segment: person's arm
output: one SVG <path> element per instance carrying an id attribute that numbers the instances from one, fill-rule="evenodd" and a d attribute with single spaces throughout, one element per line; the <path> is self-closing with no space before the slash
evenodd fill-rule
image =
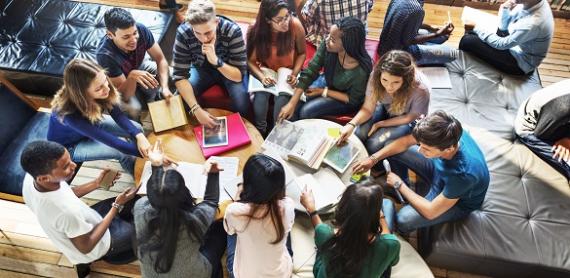
<path id="1" fill-rule="evenodd" d="M 246 48 L 241 29 L 237 24 L 235 24 L 233 33 L 228 46 L 228 61 L 223 66 L 218 69 L 222 75 L 231 80 L 235 82 L 241 82 L 244 74 L 246 74 L 247 70 L 247 55 Z"/>
<path id="2" fill-rule="evenodd" d="M 95 180 L 92 181 L 84 184 L 83 185 L 75 186 L 71 188 L 75 195 L 79 198 L 80 198 L 93 191 L 99 188 L 101 182 L 104 177 L 110 170 L 111 169 L 104 169 Z M 116 180 L 121 176 L 118 173 L 114 180 Z"/>
<path id="3" fill-rule="evenodd" d="M 113 206 L 105 216 L 101 222 L 96 225 L 91 231 L 85 234 L 75 237 L 69 239 L 72 243 L 81 253 L 86 254 L 90 253 L 93 249 L 99 242 L 109 227 L 113 219 L 119 212 L 117 208 Z M 114 203 L 123 206 L 127 202 L 133 198 L 136 193 L 135 186 L 127 189 L 117 196 Z"/>
<path id="4" fill-rule="evenodd" d="M 301 203 L 305 208 L 307 212 L 311 218 L 311 221 L 314 228 L 318 225 L 322 223 L 322 221 L 316 210 L 314 196 L 312 190 L 307 188 L 307 186 L 305 186 L 302 193 L 301 194 L 300 201 Z"/>
<path id="5" fill-rule="evenodd" d="M 395 183 L 399 182 L 400 186 L 398 190 L 402 195 L 421 215 L 429 220 L 432 220 L 438 217 L 447 211 L 451 208 L 458 202 L 459 198 L 451 199 L 445 197 L 443 193 L 440 193 L 432 202 L 419 195 L 411 189 L 395 174 L 392 172 L 388 174 L 386 183 L 394 188 Z"/>
<path id="6" fill-rule="evenodd" d="M 384 215 L 382 211 L 380 211 L 380 225 L 382 229 L 381 234 L 391 234 L 391 232 L 387 223 Z"/>
<path id="7" fill-rule="evenodd" d="M 539 30 L 530 23 L 525 24 L 519 24 L 518 28 L 514 30 L 509 34 L 505 36 L 500 36 L 496 34 L 495 30 L 485 30 L 484 28 L 480 28 L 479 25 L 475 25 L 473 31 L 480 39 L 484 41 L 490 46 L 496 49 L 501 50 L 507 50 L 513 47 L 521 44 L 531 40 L 537 37 Z"/>
<path id="8" fill-rule="evenodd" d="M 297 18 L 293 17 L 294 25 L 296 29 L 295 45 L 297 57 L 296 56 L 295 60 L 291 75 L 295 77 L 295 79 L 300 72 L 306 58 L 306 47 L 305 38 L 306 34 L 304 29 L 300 22 Z"/>
<path id="9" fill-rule="evenodd" d="M 128 132 L 132 136 L 130 137 L 136 138 L 136 142 L 138 150 L 140 155 L 139 156 L 146 157 L 151 146 L 150 143 L 144 134 L 142 130 L 138 129 L 124 113 L 120 109 L 116 104 L 110 112 L 111 116 L 114 120 L 120 127 Z"/>
<path id="10" fill-rule="evenodd" d="M 169 99 L 172 95 L 172 93 L 168 85 L 169 77 L 169 67 L 168 62 L 165 57 L 159 45 L 155 42 L 147 51 L 150 57 L 156 62 L 157 66 L 157 73 L 160 85 L 162 88 L 162 95 L 165 99 Z"/>
<path id="11" fill-rule="evenodd" d="M 116 149 L 123 153 L 136 156 L 140 156 L 137 145 L 120 139 L 114 135 L 90 123 L 88 120 L 81 116 L 76 114 L 71 114 L 65 116 L 63 120 L 64 124 L 65 124 L 74 130 L 82 135 Z"/>
<path id="12" fill-rule="evenodd" d="M 276 83 L 276 81 L 273 77 L 269 76 L 265 76 L 258 63 L 257 58 L 256 50 L 254 48 L 251 55 L 251 56 L 248 57 L 248 61 L 247 61 L 249 72 L 256 78 L 264 85 L 272 85 Z"/>
<path id="13" fill-rule="evenodd" d="M 410 134 L 398 138 L 367 158 L 358 162 L 354 165 L 352 169 L 354 173 L 361 173 L 365 172 L 369 170 L 378 162 L 388 157 L 401 153 L 405 151 L 410 147 L 418 143 L 417 142 L 414 137 Z"/>

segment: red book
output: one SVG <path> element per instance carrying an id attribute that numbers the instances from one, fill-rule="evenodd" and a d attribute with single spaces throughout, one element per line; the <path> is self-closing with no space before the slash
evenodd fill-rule
<path id="1" fill-rule="evenodd" d="M 197 126 L 193 128 L 197 142 L 199 144 L 203 154 L 206 159 L 210 157 L 210 156 L 214 156 L 231 150 L 250 143 L 251 141 L 248 133 L 244 123 L 239 113 L 235 113 L 228 116 L 226 116 L 227 120 L 228 136 L 228 145 L 212 147 L 204 148 L 203 145 L 203 129 L 202 125 Z"/>

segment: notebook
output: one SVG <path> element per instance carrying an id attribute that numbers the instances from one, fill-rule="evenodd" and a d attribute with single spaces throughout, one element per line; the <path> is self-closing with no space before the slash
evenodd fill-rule
<path id="1" fill-rule="evenodd" d="M 186 116 L 186 112 L 183 105 L 183 101 L 180 95 L 172 96 L 169 104 L 166 104 L 165 100 L 156 101 L 154 102 L 148 103 L 148 107 L 152 122 L 153 126 L 155 132 L 159 132 L 188 124 L 188 120 Z"/>
<path id="2" fill-rule="evenodd" d="M 223 146 L 212 147 L 204 148 L 203 143 L 203 130 L 202 125 L 197 126 L 193 128 L 197 141 L 205 158 L 223 153 L 248 144 L 252 141 L 251 140 L 244 123 L 239 113 L 235 113 L 228 116 L 226 116 L 227 120 L 228 136 L 228 144 Z"/>

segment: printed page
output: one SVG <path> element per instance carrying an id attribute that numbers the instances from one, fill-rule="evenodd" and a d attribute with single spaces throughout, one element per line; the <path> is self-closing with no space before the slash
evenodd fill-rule
<path id="1" fill-rule="evenodd" d="M 263 150 L 271 150 L 274 152 L 278 153 L 281 157 L 286 158 L 296 144 L 298 140 L 298 138 L 302 136 L 304 129 L 287 120 L 283 120 L 283 121 L 275 126 L 266 139 L 262 145 Z"/>
<path id="2" fill-rule="evenodd" d="M 291 69 L 282 67 L 281 69 L 280 67 L 277 73 L 277 92 L 280 93 L 282 92 L 291 95 L 295 94 L 294 93 L 294 88 L 290 85 L 287 82 L 287 77 L 292 74 L 292 70 Z"/>
<path id="3" fill-rule="evenodd" d="M 181 96 L 177 95 L 178 96 L 173 96 L 170 100 L 170 104 L 166 104 L 166 100 L 161 100 L 149 103 L 148 104 L 149 111 L 153 125 L 154 131 L 158 132 L 178 127 L 187 124 L 188 122 L 186 115 L 186 112 L 183 105 Z"/>
<path id="4" fill-rule="evenodd" d="M 248 87 L 248 91 L 249 93 L 260 92 L 266 92 L 270 93 L 274 95 L 278 95 L 278 93 L 276 87 L 277 86 L 265 87 L 263 83 L 254 76 L 250 74 L 249 76 Z M 276 81 L 278 76 L 276 72 L 270 69 L 262 67 L 261 70 L 265 75 L 269 75 L 274 77 Z"/>

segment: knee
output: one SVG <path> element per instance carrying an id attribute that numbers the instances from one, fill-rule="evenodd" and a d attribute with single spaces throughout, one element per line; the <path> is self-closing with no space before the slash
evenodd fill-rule
<path id="1" fill-rule="evenodd" d="M 379 138 L 375 136 L 371 137 L 369 137 L 365 142 L 365 146 L 368 152 L 370 153 L 374 153 L 378 151 L 384 147 L 385 146 L 385 142 L 381 140 L 379 140 Z"/>
<path id="2" fill-rule="evenodd" d="M 468 33 L 462 37 L 459 44 L 459 49 L 468 51 L 472 49 L 472 45 L 473 46 L 479 42 L 480 40 L 478 36 L 472 33 Z"/>
<path id="3" fill-rule="evenodd" d="M 397 229 L 399 233 L 403 234 L 407 234 L 414 230 L 415 229 L 415 225 L 414 224 L 416 219 L 419 215 L 418 214 L 410 205 L 406 205 L 398 212 L 396 221 L 397 223 Z"/>

